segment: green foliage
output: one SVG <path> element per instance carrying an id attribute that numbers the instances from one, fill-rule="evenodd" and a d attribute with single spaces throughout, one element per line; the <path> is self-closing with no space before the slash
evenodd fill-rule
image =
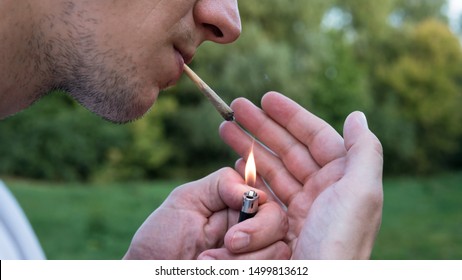
<path id="1" fill-rule="evenodd" d="M 188 178 L 192 179 L 201 177 L 215 171 L 222 166 L 233 164 L 225 160 L 232 158 L 231 152 L 221 140 L 218 135 L 218 128 L 222 120 L 220 116 L 208 101 L 193 107 L 183 107 L 181 113 L 177 114 L 175 118 L 168 121 L 169 133 L 169 141 L 175 148 L 175 152 L 171 160 L 163 170 L 164 174 L 168 177 L 173 178 Z"/>
<path id="2" fill-rule="evenodd" d="M 393 109 L 410 132 L 403 134 L 394 135 L 409 141 L 405 145 L 410 147 L 403 149 L 398 142 L 392 147 L 405 163 L 416 171 L 427 172 L 444 165 L 450 155 L 458 150 L 458 143 L 462 133 L 461 121 L 462 117 L 460 109 L 462 105 L 462 96 L 460 78 L 462 71 L 462 55 L 460 43 L 449 30 L 447 26 L 438 21 L 430 20 L 421 23 L 411 30 L 406 42 L 404 50 L 400 52 L 400 55 L 392 59 L 382 66 L 379 78 L 384 84 L 383 88 L 388 94 L 388 99 L 394 98 Z M 408 150 L 406 154 L 402 154 L 403 150 Z"/>
<path id="3" fill-rule="evenodd" d="M 257 26 L 266 37 L 273 41 L 285 42 L 292 46 L 300 40 L 303 40 L 307 32 L 314 31 L 319 27 L 323 19 L 325 12 L 333 5 L 334 0 L 311 0 L 307 1 L 293 0 L 267 0 L 264 5 L 258 1 L 241 1 L 239 4 L 241 14 L 243 21 L 243 27 L 244 31 L 251 26 Z"/>
<path id="4" fill-rule="evenodd" d="M 384 147 L 386 161 L 385 168 L 387 172 L 409 172 L 424 173 L 437 171 L 454 163 L 452 159 L 454 154 L 460 154 L 461 130 L 460 124 L 461 118 L 460 108 L 461 104 L 461 59 L 462 52 L 459 40 L 448 28 L 446 16 L 442 14 L 445 0 L 432 1 L 422 0 L 408 1 L 390 0 L 374 3 L 362 0 L 338 1 L 340 7 L 351 19 L 351 23 L 339 28 L 351 41 L 356 54 L 355 62 L 360 64 L 366 71 L 364 77 L 367 81 L 369 96 L 373 102 L 372 110 L 370 114 L 370 125 L 380 138 Z"/>
<path id="5" fill-rule="evenodd" d="M 417 23 L 427 20 L 429 18 L 433 18 L 447 22 L 447 17 L 443 13 L 442 7 L 448 2 L 445 0 L 393 0 L 397 2 L 396 6 L 399 8 L 394 12 L 401 17 L 404 22 Z"/>
<path id="6" fill-rule="evenodd" d="M 127 145 L 121 147 L 113 146 L 108 152 L 108 160 L 104 165 L 103 170 L 95 174 L 95 179 L 106 181 L 119 180 L 138 179 L 154 177 L 162 177 L 159 171 L 166 162 L 168 162 L 173 155 L 175 150 L 174 146 L 166 139 L 165 132 L 165 119 L 172 115 L 178 109 L 178 105 L 174 98 L 167 97 L 163 97 L 158 99 L 156 106 L 141 119 L 125 126 L 126 131 L 129 135 L 129 140 Z"/>
<path id="7" fill-rule="evenodd" d="M 394 0 L 371 1 L 363 0 L 338 0 L 337 5 L 349 15 L 351 19 L 351 26 L 348 26 L 349 29 L 361 37 L 367 37 L 367 39 L 382 37 L 387 30 L 389 17 L 395 7 L 394 6 Z"/>
<path id="8" fill-rule="evenodd" d="M 0 122 L 0 153 L 1 157 L 0 164 L 0 173 L 18 176 L 43 179 L 64 180 L 86 180 L 101 166 L 105 163 L 107 153 L 111 147 L 121 147 L 127 143 L 127 133 L 120 127 L 106 122 L 92 115 L 61 93 L 53 93 L 42 100 L 27 110 Z"/>
<path id="9" fill-rule="evenodd" d="M 312 71 L 310 80 L 312 100 L 312 105 L 310 108 L 314 113 L 327 120 L 339 131 L 341 131 L 346 116 L 353 111 L 360 110 L 366 112 L 371 112 L 372 98 L 368 91 L 369 84 L 365 77 L 365 72 L 362 66 L 355 61 L 354 54 L 351 47 L 339 33 L 335 32 L 327 33 L 324 43 L 320 44 L 319 49 L 323 51 L 318 57 L 318 62 Z"/>

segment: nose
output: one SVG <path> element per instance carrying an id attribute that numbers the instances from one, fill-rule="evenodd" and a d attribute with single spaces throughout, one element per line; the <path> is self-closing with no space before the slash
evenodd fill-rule
<path id="1" fill-rule="evenodd" d="M 234 41 L 241 35 L 241 22 L 239 13 L 237 0 L 199 0 L 194 7 L 194 17 L 197 24 L 200 25 L 205 40 L 209 40 L 217 43 L 226 44 Z"/>

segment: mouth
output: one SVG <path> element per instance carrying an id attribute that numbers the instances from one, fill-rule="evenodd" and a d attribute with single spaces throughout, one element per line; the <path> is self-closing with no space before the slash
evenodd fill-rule
<path id="1" fill-rule="evenodd" d="M 175 51 L 178 52 L 183 59 L 184 64 L 190 64 L 194 56 L 194 52 L 188 52 L 187 50 L 183 49 L 180 47 L 174 46 Z"/>
<path id="2" fill-rule="evenodd" d="M 189 53 L 185 51 L 184 51 L 176 46 L 174 46 L 174 50 L 176 62 L 176 69 L 177 69 L 174 75 L 171 80 L 168 81 L 165 86 L 161 87 L 161 88 L 165 89 L 172 86 L 176 84 L 181 77 L 183 73 L 184 68 L 184 64 L 187 64 L 191 62 L 194 56 L 194 53 Z"/>

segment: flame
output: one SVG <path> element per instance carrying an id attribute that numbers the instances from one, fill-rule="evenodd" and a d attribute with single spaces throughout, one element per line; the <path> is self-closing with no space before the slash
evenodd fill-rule
<path id="1" fill-rule="evenodd" d="M 253 143 L 246 163 L 245 172 L 245 181 L 248 186 L 254 187 L 256 182 L 256 167 L 254 155 L 253 150 Z"/>

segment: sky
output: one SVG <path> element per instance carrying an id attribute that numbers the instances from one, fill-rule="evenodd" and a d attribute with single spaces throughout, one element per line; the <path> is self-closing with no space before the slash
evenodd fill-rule
<path id="1" fill-rule="evenodd" d="M 449 13 L 451 17 L 458 17 L 458 14 L 460 14 L 462 10 L 462 0 L 449 0 Z"/>
<path id="2" fill-rule="evenodd" d="M 449 16 L 451 20 L 451 24 L 454 29 L 458 29 L 456 27 L 456 22 L 462 12 L 462 0 L 448 0 L 449 6 Z"/>

